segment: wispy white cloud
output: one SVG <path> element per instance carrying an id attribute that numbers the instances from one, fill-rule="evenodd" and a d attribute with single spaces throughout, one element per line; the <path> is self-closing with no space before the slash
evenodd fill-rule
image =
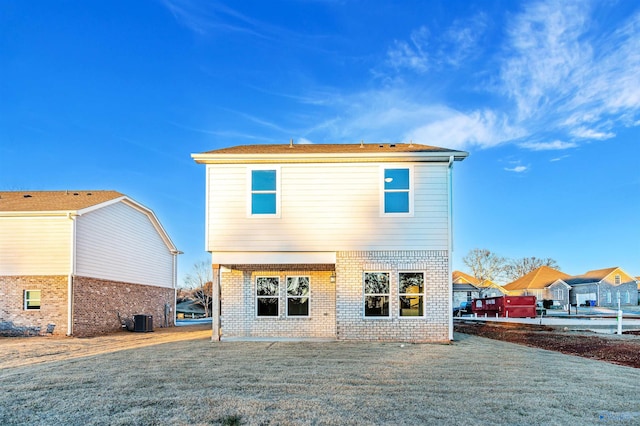
<path id="1" fill-rule="evenodd" d="M 553 158 L 549 161 L 551 162 L 555 162 L 560 161 L 571 156 L 567 155 L 562 155 L 564 156 L 556 157 Z"/>
<path id="2" fill-rule="evenodd" d="M 564 150 L 577 147 L 579 144 L 572 142 L 568 142 L 557 140 L 550 142 L 524 142 L 519 144 L 520 147 L 530 150 L 534 151 L 557 150 Z"/>
<path id="3" fill-rule="evenodd" d="M 303 137 L 301 137 L 294 143 L 306 145 L 307 144 L 312 144 L 314 143 L 310 140 Z"/>
<path id="4" fill-rule="evenodd" d="M 447 28 L 432 35 L 427 26 L 422 26 L 411 32 L 408 40 L 394 40 L 393 46 L 388 49 L 386 64 L 397 71 L 408 70 L 422 74 L 435 67 L 439 69 L 445 66 L 457 68 L 467 59 L 480 53 L 479 42 L 487 27 L 487 16 L 482 12 L 468 19 L 455 21 Z"/>
<path id="5" fill-rule="evenodd" d="M 578 138 L 588 139 L 603 140 L 609 139 L 614 137 L 617 135 L 612 132 L 601 132 L 591 129 L 584 127 L 578 127 L 570 131 L 571 135 L 572 135 Z"/>
<path id="6" fill-rule="evenodd" d="M 530 169 L 526 166 L 520 165 L 509 168 L 504 168 L 505 171 L 517 173 L 522 173 L 527 171 Z"/>
<path id="7" fill-rule="evenodd" d="M 542 130 L 561 132 L 578 140 L 603 140 L 615 137 L 615 133 L 610 130 L 615 126 L 635 126 L 640 109 L 640 13 L 635 13 L 620 28 L 611 30 L 598 24 L 595 7 L 591 2 L 570 2 L 558 0 L 533 2 L 513 19 L 508 28 L 508 37 L 500 75 L 504 93 L 515 103 L 517 114 L 515 121 L 522 124 L 533 135 Z"/>
<path id="8" fill-rule="evenodd" d="M 394 46 L 387 51 L 387 63 L 397 70 L 405 68 L 421 73 L 427 72 L 429 65 L 429 56 L 427 52 L 428 44 L 429 32 L 427 28 L 423 26 L 411 33 L 410 42 L 394 40 Z"/>

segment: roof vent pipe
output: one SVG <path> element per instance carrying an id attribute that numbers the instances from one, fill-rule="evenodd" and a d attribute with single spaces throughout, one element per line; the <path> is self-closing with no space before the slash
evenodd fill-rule
<path id="1" fill-rule="evenodd" d="M 293 138 L 291 138 L 290 141 L 289 148 L 293 148 Z"/>
<path id="2" fill-rule="evenodd" d="M 360 148 L 364 148 L 364 144 L 363 140 L 361 140 L 360 147 Z"/>

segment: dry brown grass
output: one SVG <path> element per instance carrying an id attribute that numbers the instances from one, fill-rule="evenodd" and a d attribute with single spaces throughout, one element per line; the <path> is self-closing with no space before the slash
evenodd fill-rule
<path id="1" fill-rule="evenodd" d="M 52 353 L 30 358 L 33 362 L 10 366 L 6 360 L 0 371 L 0 424 L 179 424 L 340 424 L 590 424 L 606 422 L 637 424 L 640 420 L 637 394 L 640 370 L 513 344 L 460 334 L 452 345 L 419 345 L 391 343 L 350 343 L 234 342 L 212 343 L 208 338 L 209 332 L 181 333 L 180 341 L 171 341 L 171 333 L 123 334 L 93 339 L 0 339 L 0 354 L 17 344 L 31 346 L 33 354 L 36 347 L 49 347 Z M 67 346 L 70 356 L 65 359 L 56 344 L 85 346 L 84 356 Z M 137 339 L 146 346 L 131 348 Z M 94 354 L 88 347 L 99 348 Z"/>

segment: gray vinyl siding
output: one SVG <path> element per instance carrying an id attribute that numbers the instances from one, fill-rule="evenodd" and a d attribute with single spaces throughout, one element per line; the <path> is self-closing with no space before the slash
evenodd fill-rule
<path id="1" fill-rule="evenodd" d="M 76 275 L 118 281 L 167 287 L 172 287 L 172 256 L 167 246 L 146 214 L 124 203 L 120 202 L 85 214 L 77 218 L 76 267 Z"/>
<path id="2" fill-rule="evenodd" d="M 71 220 L 65 216 L 55 217 L 0 218 L 0 276 L 53 275 L 67 275 L 70 271 L 70 258 Z"/>
<path id="3" fill-rule="evenodd" d="M 361 250 L 448 250 L 448 189 L 447 166 L 443 164 L 407 163 L 384 164 L 389 167 L 413 167 L 414 214 L 410 217 L 393 217 L 381 215 L 381 165 L 377 163 L 360 164 L 280 164 L 280 217 L 249 217 L 248 212 L 248 167 L 244 165 L 207 165 L 208 189 L 208 221 L 207 250 L 212 251 L 338 251 Z"/>

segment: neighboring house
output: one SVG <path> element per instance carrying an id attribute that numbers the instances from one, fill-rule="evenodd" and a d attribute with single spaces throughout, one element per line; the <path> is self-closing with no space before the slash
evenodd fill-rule
<path id="1" fill-rule="evenodd" d="M 121 193 L 113 191 L 22 191 L 18 192 L 0 192 L 0 322 L 4 331 L 26 330 L 59 335 L 88 336 L 121 330 L 119 317 L 131 319 L 134 314 L 153 315 L 153 325 L 173 325 L 177 258 L 178 251 L 152 211 Z"/>
<path id="2" fill-rule="evenodd" d="M 185 300 L 176 304 L 176 315 L 177 319 L 192 318 L 205 318 L 206 314 L 204 307 L 200 304 L 192 300 Z"/>
<path id="3" fill-rule="evenodd" d="M 464 159 L 468 153 L 418 144 L 321 144 L 296 145 L 292 144 L 239 146 L 192 155 L 196 162 L 206 165 L 206 250 L 211 252 L 214 272 L 213 339 L 238 337 L 323 338 L 353 340 L 396 340 L 441 342 L 453 339 L 451 278 L 451 184 L 453 163 Z"/>
<path id="4" fill-rule="evenodd" d="M 473 300 L 472 299 L 480 297 L 480 290 L 477 285 L 480 282 L 474 277 L 459 271 L 453 271 L 452 276 L 452 282 L 453 304 L 454 307 L 460 306 L 461 303 Z"/>
<path id="5" fill-rule="evenodd" d="M 454 271 L 452 275 L 453 291 L 453 306 L 459 306 L 461 302 L 470 301 L 474 298 L 481 298 L 498 297 L 506 294 L 506 291 L 500 286 L 489 280 L 480 280 L 468 274 L 458 271 Z"/>
<path id="6" fill-rule="evenodd" d="M 596 306 L 617 307 L 619 299 L 621 305 L 636 305 L 638 300 L 638 286 L 635 278 L 628 274 L 618 267 L 612 267 L 603 269 L 590 271 L 582 275 L 572 277 L 566 281 L 572 288 L 570 297 L 572 304 L 582 305 L 591 304 Z"/>
<path id="7" fill-rule="evenodd" d="M 549 308 L 553 306 L 566 308 L 569 303 L 569 297 L 571 286 L 566 282 L 571 276 L 567 274 L 547 266 L 541 266 L 514 281 L 505 285 L 503 289 L 507 290 L 509 295 L 519 296 L 522 295 L 531 295 L 536 296 L 537 300 L 543 303 L 545 307 Z"/>

